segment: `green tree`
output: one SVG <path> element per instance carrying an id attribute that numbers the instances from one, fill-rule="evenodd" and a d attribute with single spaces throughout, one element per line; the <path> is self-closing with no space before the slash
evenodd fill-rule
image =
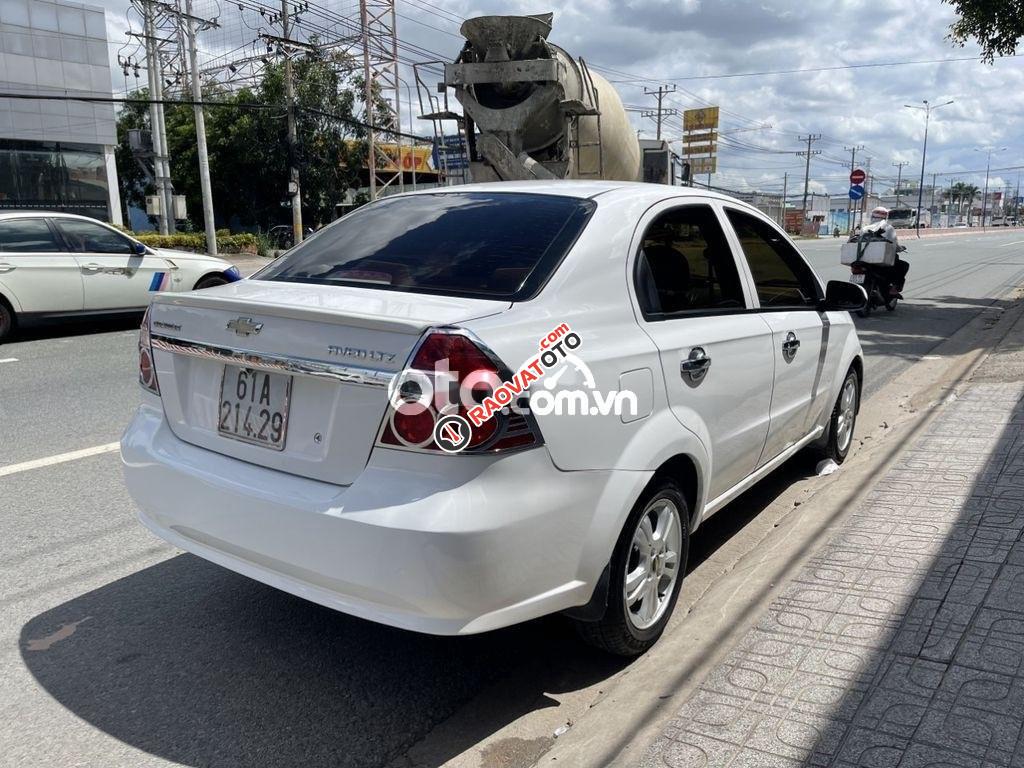
<path id="1" fill-rule="evenodd" d="M 204 101 L 218 105 L 206 107 L 206 126 L 214 207 L 220 224 L 235 220 L 243 225 L 264 228 L 289 220 L 287 209 L 281 205 L 287 196 L 289 158 L 283 62 L 267 65 L 257 86 L 233 92 L 210 87 L 204 91 Z M 336 207 L 349 188 L 358 185 L 366 152 L 365 134 L 356 115 L 362 112 L 362 81 L 352 76 L 353 62 L 346 55 L 314 48 L 293 60 L 297 138 L 295 160 L 300 172 L 304 223 L 317 227 L 329 222 L 336 216 Z M 186 195 L 191 228 L 202 229 L 202 209 L 195 136 L 194 109 L 188 104 L 164 106 L 174 192 Z M 127 144 L 127 129 L 149 126 L 148 107 L 129 103 L 121 112 L 118 123 L 119 146 L 116 152 L 124 202 L 141 206 L 145 194 L 151 191 Z M 133 95 L 146 99 L 145 90 Z"/>
<path id="2" fill-rule="evenodd" d="M 129 131 L 135 129 L 150 130 L 149 107 L 143 103 L 130 103 L 122 106 L 116 126 L 118 143 L 115 149 L 115 158 L 118 171 L 119 189 L 123 210 L 127 211 L 129 205 L 145 209 L 145 195 L 155 193 L 155 187 L 149 174 L 144 168 L 143 162 L 135 159 L 129 145 Z M 148 88 L 131 93 L 128 98 L 148 100 Z"/>
<path id="3" fill-rule="evenodd" d="M 1019 0 L 942 0 L 955 8 L 958 18 L 950 27 L 950 40 L 962 47 L 969 41 L 974 41 L 981 47 L 983 60 L 991 63 L 996 56 L 1011 55 L 1015 53 L 1019 41 L 1024 35 L 1024 3 Z"/>

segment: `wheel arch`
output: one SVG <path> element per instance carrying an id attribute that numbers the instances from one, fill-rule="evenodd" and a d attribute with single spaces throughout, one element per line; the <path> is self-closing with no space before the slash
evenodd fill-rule
<path id="1" fill-rule="evenodd" d="M 0 301 L 2 301 L 16 314 L 22 312 L 21 305 L 14 296 L 14 294 L 5 286 L 0 285 Z"/>
<path id="2" fill-rule="evenodd" d="M 848 369 L 853 369 L 857 376 L 858 394 L 856 408 L 856 412 L 859 413 L 860 407 L 863 397 L 863 384 L 864 372 L 863 359 L 861 354 L 856 354 L 853 358 Z"/>
<path id="3" fill-rule="evenodd" d="M 702 496 L 702 477 L 696 459 L 688 453 L 678 453 L 663 462 L 655 471 L 649 485 L 665 477 L 672 479 L 678 483 L 689 508 L 690 526 L 692 530 L 699 522 L 699 508 L 698 503 Z M 648 491 L 645 486 L 644 492 Z"/>
<path id="4" fill-rule="evenodd" d="M 228 283 L 236 281 L 238 279 L 228 274 L 225 270 L 213 268 L 202 273 L 195 281 L 191 289 L 192 290 L 196 290 L 200 283 L 211 277 L 218 277 L 223 279 Z"/>

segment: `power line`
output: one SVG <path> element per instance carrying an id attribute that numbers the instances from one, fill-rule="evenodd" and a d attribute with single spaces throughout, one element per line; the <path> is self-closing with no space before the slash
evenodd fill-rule
<path id="1" fill-rule="evenodd" d="M 856 64 L 776 70 L 768 70 L 710 75 L 673 76 L 658 78 L 666 82 L 681 82 L 699 80 L 726 79 L 744 77 L 753 77 L 859 69 L 914 65 L 971 61 L 980 62 L 976 57 L 953 57 L 953 58 L 864 63 Z M 615 83 L 642 82 L 650 79 L 637 77 L 631 80 L 616 80 L 610 81 Z M 1020 57 L 1024 54 L 1012 54 L 1005 56 L 997 56 L 996 59 Z"/>

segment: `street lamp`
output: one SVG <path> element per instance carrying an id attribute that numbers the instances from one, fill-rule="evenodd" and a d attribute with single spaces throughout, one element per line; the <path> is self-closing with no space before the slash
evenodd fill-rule
<path id="1" fill-rule="evenodd" d="M 986 177 L 983 195 L 983 208 L 981 218 L 983 231 L 985 228 L 989 179 L 992 154 L 1005 151 L 1008 147 L 1002 147 L 997 149 L 989 147 L 985 149 L 975 149 L 975 151 L 987 153 Z"/>
<path id="2" fill-rule="evenodd" d="M 923 106 L 905 104 L 904 107 L 923 111 L 926 115 L 924 139 L 922 154 L 921 174 L 919 184 L 919 191 L 916 222 L 916 231 L 917 237 L 920 237 L 921 210 L 923 202 L 923 185 L 925 174 L 925 166 L 927 149 L 928 131 L 931 111 L 953 103 L 953 100 L 937 105 L 931 105 L 928 100 L 923 100 Z"/>

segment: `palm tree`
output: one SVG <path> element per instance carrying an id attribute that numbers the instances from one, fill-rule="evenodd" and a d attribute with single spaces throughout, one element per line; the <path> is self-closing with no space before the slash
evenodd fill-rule
<path id="1" fill-rule="evenodd" d="M 962 195 L 962 199 L 967 201 L 968 213 L 968 225 L 970 225 L 971 221 L 973 206 L 973 201 L 980 191 L 978 187 L 974 185 L 966 185 L 965 183 Z"/>

